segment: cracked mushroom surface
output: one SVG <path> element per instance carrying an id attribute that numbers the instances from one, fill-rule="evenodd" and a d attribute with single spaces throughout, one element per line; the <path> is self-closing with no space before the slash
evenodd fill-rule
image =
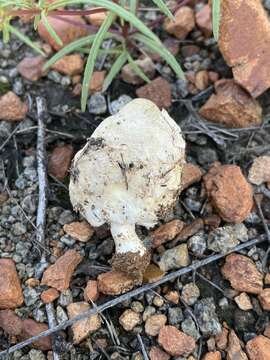
<path id="1" fill-rule="evenodd" d="M 116 114 L 105 119 L 94 132 L 86 144 L 75 156 L 71 170 L 70 191 L 70 198 L 74 208 L 82 214 L 92 226 L 97 227 L 105 223 L 109 224 L 115 243 L 115 254 L 112 261 L 113 269 L 126 272 L 139 282 L 141 282 L 143 273 L 150 262 L 150 253 L 136 234 L 135 225 L 139 225 L 149 228 L 153 227 L 174 205 L 181 189 L 181 182 L 182 170 L 185 160 L 185 145 L 180 128 L 165 110 L 160 111 L 156 105 L 147 99 L 135 99 L 125 106 Z"/>

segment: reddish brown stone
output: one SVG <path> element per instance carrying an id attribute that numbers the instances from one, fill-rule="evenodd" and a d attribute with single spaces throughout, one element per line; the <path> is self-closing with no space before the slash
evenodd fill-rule
<path id="1" fill-rule="evenodd" d="M 265 328 L 263 335 L 269 338 L 270 338 L 270 325 L 269 322 Z"/>
<path id="2" fill-rule="evenodd" d="M 213 83 L 217 82 L 219 79 L 219 75 L 218 73 L 213 71 L 209 71 L 208 73 L 209 81 Z"/>
<path id="3" fill-rule="evenodd" d="M 208 216 L 203 219 L 204 223 L 206 226 L 210 226 L 212 228 L 218 228 L 221 222 L 221 219 L 218 215 L 214 214 L 213 214 Z"/>
<path id="4" fill-rule="evenodd" d="M 180 297 L 178 291 L 174 290 L 172 290 L 168 292 L 165 296 L 166 300 L 167 300 L 173 303 L 173 304 L 177 304 L 179 303 L 179 299 Z"/>
<path id="5" fill-rule="evenodd" d="M 214 351 L 216 352 L 210 352 L 206 354 L 203 358 L 203 360 L 220 360 L 222 359 L 221 354 L 219 351 Z"/>
<path id="6" fill-rule="evenodd" d="M 106 71 L 94 71 L 90 81 L 89 90 L 89 94 L 92 94 L 101 91 L 102 89 L 106 74 Z"/>
<path id="7" fill-rule="evenodd" d="M 167 325 L 162 328 L 161 329 L 158 336 L 158 342 L 161 347 L 168 353 L 172 356 L 187 356 L 194 351 L 195 347 L 195 342 L 193 338 L 180 331 L 174 326 Z"/>
<path id="8" fill-rule="evenodd" d="M 248 178 L 251 183 L 258 185 L 260 185 L 266 182 L 270 181 L 270 156 L 258 156 L 254 161 L 249 171 L 249 175 Z"/>
<path id="9" fill-rule="evenodd" d="M 195 14 L 195 18 L 197 27 L 201 30 L 206 37 L 210 37 L 212 34 L 212 13 L 210 5 L 206 4 Z"/>
<path id="10" fill-rule="evenodd" d="M 119 319 L 119 322 L 123 328 L 127 331 L 132 331 L 136 326 L 140 324 L 141 320 L 140 314 L 137 313 L 131 309 L 126 309 L 122 314 Z"/>
<path id="11" fill-rule="evenodd" d="M 38 279 L 34 278 L 30 278 L 26 280 L 25 283 L 27 286 L 31 287 L 35 287 L 40 285 L 40 281 Z"/>
<path id="12" fill-rule="evenodd" d="M 210 121 L 222 124 L 232 128 L 242 128 L 261 124 L 262 120 L 262 109 L 259 103 L 248 94 L 248 93 L 232 80 L 228 79 L 223 79 L 216 82 L 215 85 L 216 94 L 212 95 L 199 111 L 200 115 Z"/>
<path id="13" fill-rule="evenodd" d="M 153 346 L 150 350 L 149 354 L 150 360 L 168 360 L 170 359 L 170 355 L 169 355 L 158 347 L 157 346 Z"/>
<path id="14" fill-rule="evenodd" d="M 253 97 L 257 97 L 270 87 L 270 64 L 269 60 L 270 54 L 270 26 L 268 17 L 264 9 L 261 1 L 247 0 L 223 0 L 221 3 L 221 21 L 220 28 L 219 47 L 228 65 L 232 67 L 233 73 L 235 80 L 249 92 Z"/>
<path id="15" fill-rule="evenodd" d="M 234 359 L 241 360 L 248 360 L 248 359 L 245 353 L 242 349 L 241 343 L 236 334 L 233 330 L 231 330 L 229 336 L 228 340 L 227 357 L 226 359 L 229 360 L 236 360 Z"/>
<path id="16" fill-rule="evenodd" d="M 71 54 L 73 55 L 68 55 L 63 57 L 55 63 L 52 65 L 52 69 L 62 74 L 71 76 L 79 74 L 83 71 L 84 66 L 84 62 L 80 54 Z"/>
<path id="17" fill-rule="evenodd" d="M 35 56 L 37 57 L 26 57 L 17 65 L 17 69 L 21 76 L 30 81 L 35 81 L 39 80 L 42 76 L 46 75 L 46 73 L 43 69 L 44 63 L 45 65 L 45 61 L 44 57 L 40 56 Z"/>
<path id="18" fill-rule="evenodd" d="M 270 339 L 264 336 L 260 335 L 250 340 L 246 345 L 246 349 L 250 360 L 269 360 L 270 358 Z"/>
<path id="19" fill-rule="evenodd" d="M 159 247 L 159 246 L 168 241 L 172 240 L 180 233 L 184 226 L 184 222 L 178 219 L 176 219 L 162 225 L 152 232 L 151 237 L 152 243 L 152 247 L 155 248 Z"/>
<path id="20" fill-rule="evenodd" d="M 263 309 L 263 310 L 270 311 L 270 288 L 266 288 L 259 294 L 258 298 Z"/>
<path id="21" fill-rule="evenodd" d="M 60 294 L 59 293 L 56 289 L 52 288 L 49 288 L 41 293 L 41 300 L 46 304 L 51 303 L 58 298 Z"/>
<path id="22" fill-rule="evenodd" d="M 143 84 L 144 80 L 139 76 L 137 74 L 133 69 L 133 67 L 128 63 L 122 68 L 121 75 L 122 79 L 126 82 L 130 84 L 137 85 Z M 152 58 L 146 57 L 142 59 L 135 60 L 135 63 L 149 79 L 153 78 L 155 74 L 155 66 L 151 59 Z"/>
<path id="23" fill-rule="evenodd" d="M 67 250 L 66 253 L 56 260 L 55 264 L 48 267 L 45 271 L 43 275 L 41 284 L 49 286 L 55 288 L 60 291 L 64 290 L 69 288 L 70 281 L 74 271 L 78 264 L 82 261 L 82 256 L 74 250 Z"/>
<path id="24" fill-rule="evenodd" d="M 186 38 L 188 34 L 192 31 L 195 26 L 195 23 L 194 10 L 187 6 L 183 6 L 179 9 L 178 9 L 174 15 L 175 19 L 173 20 L 166 18 L 165 22 L 164 23 L 164 29 L 169 33 L 182 40 Z"/>
<path id="25" fill-rule="evenodd" d="M 4 310 L 0 311 L 0 328 L 2 328 L 8 335 L 12 336 L 16 336 L 20 334 L 22 330 L 22 321 L 20 317 L 16 315 L 14 311 L 10 310 Z"/>
<path id="26" fill-rule="evenodd" d="M 195 165 L 191 163 L 185 163 L 183 169 L 181 184 L 181 187 L 182 191 L 184 190 L 193 184 L 200 181 L 202 177 L 202 172 L 199 166 Z"/>
<path id="27" fill-rule="evenodd" d="M 48 326 L 46 324 L 37 322 L 31 319 L 26 319 L 22 321 L 22 331 L 20 335 L 19 336 L 20 340 L 25 340 L 37 335 L 44 331 L 48 330 Z M 44 351 L 51 350 L 52 347 L 51 338 L 48 336 L 41 338 L 33 343 L 32 346 L 37 349 Z"/>
<path id="28" fill-rule="evenodd" d="M 233 253 L 227 256 L 225 263 L 221 270 L 224 277 L 230 282 L 233 289 L 243 292 L 251 293 L 256 294 L 260 294 L 262 290 L 263 282 L 263 276 L 258 270 L 254 262 L 249 258 L 245 256 L 238 254 Z"/>
<path id="29" fill-rule="evenodd" d="M 225 327 L 223 327 L 222 330 L 222 332 L 215 337 L 216 344 L 218 349 L 221 350 L 225 350 L 227 346 L 228 340 L 228 334 L 229 332 L 227 328 Z"/>
<path id="30" fill-rule="evenodd" d="M 194 235 L 204 228 L 204 222 L 202 219 L 198 218 L 199 219 L 195 219 L 191 224 L 186 225 L 177 237 L 176 236 L 175 242 L 184 241 L 188 239 L 190 237 Z"/>
<path id="31" fill-rule="evenodd" d="M 84 297 L 85 301 L 90 302 L 95 302 L 98 298 L 99 297 L 98 284 L 96 280 L 89 280 L 87 283 L 86 287 L 84 290 Z"/>
<path id="32" fill-rule="evenodd" d="M 87 35 L 87 29 L 84 27 L 85 23 L 81 16 L 73 15 L 69 15 L 62 18 L 58 17 L 57 18 L 49 16 L 47 18 L 50 24 L 53 28 L 64 45 L 57 44 L 47 30 L 42 21 L 41 20 L 38 26 L 38 32 L 41 38 L 52 46 L 55 50 L 59 50 L 62 47 L 68 44 L 77 39 Z"/>
<path id="33" fill-rule="evenodd" d="M 91 25 L 96 26 L 98 27 L 102 25 L 103 21 L 105 20 L 107 16 L 107 12 L 100 12 L 98 13 L 90 14 L 86 16 L 86 18 Z"/>
<path id="34" fill-rule="evenodd" d="M 197 72 L 195 76 L 195 85 L 197 89 L 201 91 L 206 89 L 208 87 L 209 83 L 209 79 L 208 72 L 205 70 L 201 70 Z"/>
<path id="35" fill-rule="evenodd" d="M 68 235 L 77 240 L 82 242 L 86 242 L 91 239 L 94 233 L 94 229 L 92 227 L 89 223 L 85 221 L 80 221 L 82 222 L 76 221 L 78 222 L 73 222 L 69 224 L 65 224 L 63 228 L 63 229 Z"/>
<path id="36" fill-rule="evenodd" d="M 28 106 L 20 100 L 20 99 L 16 94 L 11 91 L 0 97 L 0 110 L 1 108 L 0 116 L 0 120 L 11 121 L 17 121 L 22 120 L 24 119 L 26 115 L 28 110 Z"/>
<path id="37" fill-rule="evenodd" d="M 12 309 L 18 307 L 22 305 L 24 301 L 22 290 L 19 278 L 16 269 L 14 261 L 10 259 L 0 259 L 0 309 Z"/>
<path id="38" fill-rule="evenodd" d="M 134 283 L 133 279 L 128 276 L 127 274 L 120 272 L 115 271 L 111 271 L 111 272 L 104 273 L 99 275 L 98 278 L 98 288 L 101 293 L 108 295 L 118 295 L 126 292 L 132 289 L 134 285 Z"/>
<path id="39" fill-rule="evenodd" d="M 49 173 L 55 177 L 59 180 L 62 180 L 67 176 L 73 154 L 73 147 L 70 145 L 65 145 L 63 146 L 54 148 L 52 153 L 49 159 L 48 169 Z"/>
<path id="40" fill-rule="evenodd" d="M 203 179 L 206 192 L 209 200 L 220 216 L 225 221 L 235 223 L 240 223 L 246 219 L 252 209 L 253 203 L 253 193 L 251 185 L 247 181 L 241 171 L 240 167 L 233 165 L 213 165 Z"/>
<path id="41" fill-rule="evenodd" d="M 80 320 L 73 324 L 72 326 L 73 340 L 74 344 L 78 344 L 82 341 L 90 334 L 98 330 L 101 326 L 101 320 L 99 315 L 95 314 L 85 319 Z M 84 302 L 78 302 L 76 303 L 72 303 L 67 306 L 67 308 L 69 319 L 71 319 L 80 314 L 90 309 L 90 305 L 88 303 Z"/>
<path id="42" fill-rule="evenodd" d="M 196 54 L 199 54 L 200 50 L 200 47 L 199 47 L 195 45 L 185 45 L 181 47 L 181 56 L 185 58 L 188 57 L 190 57 Z"/>
<path id="43" fill-rule="evenodd" d="M 167 108 L 171 106 L 171 87 L 167 80 L 163 79 L 162 77 L 158 77 L 150 83 L 145 85 L 141 87 L 136 90 L 137 97 L 141 98 L 145 98 L 150 100 L 154 102 L 160 109 L 165 108 Z"/>

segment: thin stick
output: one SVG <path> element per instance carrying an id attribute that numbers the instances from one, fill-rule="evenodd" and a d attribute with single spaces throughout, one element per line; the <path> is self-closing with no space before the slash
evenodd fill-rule
<path id="1" fill-rule="evenodd" d="M 207 258 L 200 261 L 195 262 L 189 266 L 168 274 L 159 280 L 154 283 L 146 284 L 138 288 L 126 293 L 119 296 L 99 306 L 90 309 L 80 314 L 73 318 L 63 322 L 58 325 L 22 342 L 19 343 L 0 353 L 0 358 L 4 356 L 31 344 L 41 338 L 45 336 L 51 335 L 72 325 L 78 321 L 85 319 L 95 314 L 100 313 L 121 303 L 137 296 L 145 292 L 155 288 L 165 283 L 185 274 L 195 271 L 200 268 L 209 264 L 217 261 L 223 258 L 228 254 L 233 252 L 237 252 L 249 247 L 259 244 L 267 240 L 266 235 L 262 235 L 256 239 L 251 240 L 245 243 L 239 245 L 226 254 L 218 254 L 212 255 Z"/>
<path id="2" fill-rule="evenodd" d="M 148 357 L 146 349 L 140 334 L 137 334 L 137 338 L 139 342 L 142 352 L 142 353 L 144 360 L 149 360 L 149 357 Z"/>

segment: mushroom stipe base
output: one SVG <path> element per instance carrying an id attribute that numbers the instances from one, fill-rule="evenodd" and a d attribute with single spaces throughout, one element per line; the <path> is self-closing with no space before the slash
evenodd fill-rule
<path id="1" fill-rule="evenodd" d="M 141 256 L 139 252 L 133 253 L 135 252 L 117 253 L 112 257 L 112 266 L 113 270 L 118 271 L 125 272 L 134 279 L 134 284 L 138 285 L 142 284 L 143 279 L 143 275 L 150 262 L 151 258 L 151 252 L 148 250 L 146 250 L 145 254 Z"/>

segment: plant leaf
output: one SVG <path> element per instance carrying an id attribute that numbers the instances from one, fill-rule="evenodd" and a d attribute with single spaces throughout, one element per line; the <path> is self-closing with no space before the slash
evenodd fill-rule
<path id="1" fill-rule="evenodd" d="M 48 20 L 48 19 L 44 12 L 41 12 L 41 18 L 43 23 L 50 35 L 55 41 L 59 46 L 63 46 L 63 42 L 62 41 L 56 32 L 53 28 Z"/>
<path id="2" fill-rule="evenodd" d="M 21 32 L 19 31 L 14 27 L 10 25 L 7 25 L 9 32 L 13 33 L 13 34 L 23 42 L 33 49 L 41 55 L 45 57 L 46 56 L 44 52 L 36 45 L 31 41 L 31 39 L 26 36 Z"/>
<path id="3" fill-rule="evenodd" d="M 128 55 L 128 61 L 132 69 L 139 77 L 143 79 L 143 81 L 148 82 L 146 83 L 150 83 L 151 81 L 145 74 L 132 58 L 128 52 L 127 57 Z"/>
<path id="4" fill-rule="evenodd" d="M 142 33 L 150 38 L 158 44 L 162 44 L 161 43 L 158 37 L 140 20 L 133 14 L 112 1 L 108 0 L 59 0 L 47 7 L 49 11 L 56 9 L 63 6 L 75 4 L 90 4 L 105 8 L 113 12 L 135 27 Z"/>
<path id="5" fill-rule="evenodd" d="M 181 67 L 175 58 L 163 45 L 161 46 L 157 45 L 157 44 L 147 37 L 141 34 L 135 34 L 130 37 L 146 45 L 148 48 L 157 53 L 169 64 L 179 78 L 184 79 L 185 79 L 185 76 L 183 71 Z"/>
<path id="6" fill-rule="evenodd" d="M 124 51 L 122 53 L 116 60 L 113 64 L 109 72 L 104 81 L 103 88 L 102 90 L 105 91 L 107 90 L 113 80 L 117 75 L 126 62 L 128 58 L 127 53 L 128 52 Z"/>
<path id="7" fill-rule="evenodd" d="M 212 0 L 212 14 L 213 30 L 213 34 L 216 41 L 218 41 L 219 37 L 220 18 L 221 6 L 220 0 Z"/>
<path id="8" fill-rule="evenodd" d="M 130 0 L 130 11 L 132 14 L 136 14 L 137 8 L 137 0 Z"/>
<path id="9" fill-rule="evenodd" d="M 174 20 L 175 19 L 173 14 L 172 14 L 170 10 L 167 6 L 165 2 L 162 0 L 152 0 L 159 9 L 167 16 L 172 20 Z"/>
<path id="10" fill-rule="evenodd" d="M 99 49 L 105 37 L 108 30 L 115 19 L 115 14 L 111 12 L 108 15 L 103 22 L 98 31 L 93 42 L 87 61 L 85 68 L 83 81 L 82 88 L 81 102 L 81 106 L 82 112 L 86 110 L 87 99 L 88 97 L 89 85 L 94 69 L 95 64 Z"/>

